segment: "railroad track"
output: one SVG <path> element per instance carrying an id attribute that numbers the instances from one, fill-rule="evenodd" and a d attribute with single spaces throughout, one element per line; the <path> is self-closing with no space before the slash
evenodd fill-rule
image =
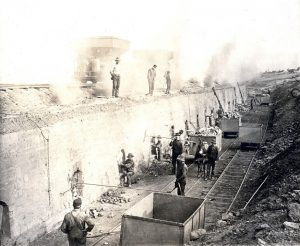
<path id="1" fill-rule="evenodd" d="M 221 154 L 219 159 L 228 161 L 232 157 L 234 153 L 232 152 L 236 152 L 232 147 L 236 145 L 236 140 L 234 139 L 225 139 L 224 144 L 223 148 L 225 149 Z M 191 190 L 193 189 L 194 190 L 197 185 L 202 179 L 197 177 L 197 172 L 196 168 L 198 168 L 193 164 L 192 164 L 188 166 L 188 182 L 187 189 Z M 89 246 L 93 246 L 100 245 L 104 240 L 114 241 L 114 235 L 108 235 L 110 234 L 106 235 L 105 235 L 93 240 L 92 239 L 88 245 Z M 164 186 L 163 187 L 160 191 L 163 192 L 167 192 L 173 189 L 176 178 L 174 178 Z M 115 233 L 120 231 L 121 229 L 121 221 L 120 221 L 114 225 L 109 231 L 109 233 Z M 175 194 L 177 190 L 175 190 L 171 193 Z M 219 168 L 216 168 L 216 172 L 218 172 Z M 211 183 L 214 181 L 207 181 Z M 112 240 L 108 239 L 113 238 Z"/>
<path id="2" fill-rule="evenodd" d="M 217 220 L 221 218 L 221 214 L 227 212 L 234 201 L 240 187 L 243 182 L 252 161 L 256 154 L 256 151 L 238 151 L 231 160 L 213 186 L 209 191 L 204 198 L 206 207 L 206 213 L 205 225 L 208 229 L 212 225 L 216 223 Z"/>
<path id="3" fill-rule="evenodd" d="M 205 214 L 206 214 L 205 224 L 206 228 L 215 225 L 216 221 L 221 218 L 222 213 L 224 213 L 228 211 L 234 202 L 241 187 L 246 177 L 252 162 L 257 152 L 258 151 L 242 151 L 238 150 L 239 144 L 239 138 L 235 139 L 223 139 L 223 149 L 225 149 L 221 154 L 215 169 L 217 180 L 208 180 L 206 181 L 202 178 L 197 178 L 197 169 L 196 165 L 192 164 L 188 167 L 188 173 L 186 189 L 186 196 L 201 198 L 205 200 L 206 208 Z M 259 112 L 255 118 L 250 117 L 248 122 L 257 123 L 264 123 L 265 132 L 268 121 L 267 112 L 264 107 L 263 110 Z M 175 178 L 167 183 L 161 190 L 161 192 L 166 192 L 172 190 L 174 187 Z M 109 239 L 112 235 L 105 235 L 92 242 L 89 246 L 95 246 L 100 244 L 105 239 Z M 112 233 L 120 231 L 121 227 L 121 221 L 108 231 Z M 171 193 L 175 194 L 176 190 Z"/>

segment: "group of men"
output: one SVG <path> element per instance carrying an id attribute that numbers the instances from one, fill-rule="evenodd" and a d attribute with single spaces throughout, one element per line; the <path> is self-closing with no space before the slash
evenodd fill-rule
<path id="1" fill-rule="evenodd" d="M 209 144 L 208 148 L 206 147 L 207 143 L 203 141 L 200 140 L 195 153 L 194 162 L 197 164 L 198 168 L 198 177 L 200 177 L 200 173 L 203 172 L 202 178 L 203 176 L 204 180 L 210 179 L 211 180 L 214 175 L 215 164 L 218 159 L 218 149 L 216 145 L 215 140 L 212 140 L 210 146 Z"/>
<path id="2" fill-rule="evenodd" d="M 176 179 L 175 186 L 177 189 L 177 194 L 185 196 L 185 189 L 187 173 L 187 166 L 185 163 L 185 158 L 187 153 L 184 150 L 184 146 L 180 138 L 183 132 L 183 131 L 175 134 L 173 139 L 170 144 L 172 151 L 171 159 L 172 167 L 172 174 L 176 174 Z M 198 165 L 198 176 L 200 179 L 200 173 L 203 172 L 202 176 L 205 180 L 209 179 L 211 180 L 214 175 L 215 164 L 218 159 L 219 152 L 215 141 L 213 139 L 208 147 L 202 140 L 199 140 L 194 159 L 194 163 Z"/>
<path id="3" fill-rule="evenodd" d="M 112 97 L 119 97 L 120 79 L 120 75 L 121 77 L 120 71 L 120 67 L 119 65 L 120 59 L 117 57 L 110 71 L 111 78 L 112 82 Z M 149 89 L 149 91 L 147 95 L 153 95 L 155 82 L 156 76 L 156 71 L 157 65 L 154 64 L 150 69 L 148 69 L 147 77 Z M 167 70 L 164 75 L 166 82 L 167 87 L 165 93 L 168 94 L 170 93 L 171 85 L 171 81 L 170 72 L 171 71 Z"/>

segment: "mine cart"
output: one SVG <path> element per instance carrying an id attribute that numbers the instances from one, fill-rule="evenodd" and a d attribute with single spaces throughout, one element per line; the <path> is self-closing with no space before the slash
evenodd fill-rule
<path id="1" fill-rule="evenodd" d="M 175 195 L 164 193 L 152 193 L 146 197 L 125 212 L 122 218 L 120 241 L 120 245 L 124 246 L 145 245 L 183 245 L 190 241 L 190 237 L 191 231 L 201 228 L 204 228 L 205 218 L 205 209 L 203 199 Z"/>
<path id="2" fill-rule="evenodd" d="M 190 135 L 190 138 L 193 144 L 192 145 L 190 149 L 190 154 L 195 156 L 196 150 L 200 139 L 203 143 L 205 141 L 209 145 L 214 139 L 217 147 L 218 147 L 219 152 L 222 148 L 222 133 L 221 131 L 216 135 L 208 135 L 194 134 Z"/>
<path id="3" fill-rule="evenodd" d="M 259 148 L 262 140 L 262 125 L 260 124 L 248 123 L 244 123 L 243 126 L 240 127 L 239 131 L 239 135 L 241 142 L 241 146 L 240 146 L 242 150 L 249 149 L 255 149 Z"/>
<path id="4" fill-rule="evenodd" d="M 238 137 L 239 135 L 240 118 L 222 118 L 221 120 L 220 127 L 223 133 L 223 137 Z"/>

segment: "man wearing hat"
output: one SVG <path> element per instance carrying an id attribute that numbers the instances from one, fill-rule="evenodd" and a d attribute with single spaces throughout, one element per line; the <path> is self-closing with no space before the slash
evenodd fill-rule
<path id="1" fill-rule="evenodd" d="M 171 146 L 172 150 L 172 174 L 175 174 L 176 168 L 176 163 L 177 157 L 183 153 L 183 145 L 181 141 L 180 140 L 180 134 L 178 133 L 176 133 L 174 138 L 173 141 L 171 141 L 169 145 Z"/>
<path id="2" fill-rule="evenodd" d="M 149 95 L 153 96 L 151 95 L 153 95 L 154 87 L 154 83 L 156 75 L 156 70 L 155 70 L 157 66 L 158 65 L 153 65 L 153 67 L 148 70 L 147 79 L 148 79 L 149 91 Z"/>
<path id="3" fill-rule="evenodd" d="M 86 238 L 87 232 L 89 232 L 93 229 L 94 225 L 94 224 L 91 220 L 81 209 L 82 200 L 80 198 L 76 198 L 73 202 L 73 205 L 74 209 L 70 212 L 66 214 L 62 223 L 61 227 L 61 231 L 64 233 L 68 234 L 68 236 L 69 246 L 85 246 L 86 244 Z"/>
<path id="4" fill-rule="evenodd" d="M 127 179 L 128 187 L 131 187 L 131 181 L 132 177 L 134 174 L 134 168 L 135 164 L 133 160 L 134 155 L 131 153 L 129 153 L 125 162 L 123 166 L 123 172 L 121 176 L 121 179 Z"/>
<path id="5" fill-rule="evenodd" d="M 177 186 L 177 194 L 180 195 L 184 196 L 185 195 L 185 191 L 187 172 L 187 166 L 185 163 L 185 157 L 182 153 L 181 155 L 179 155 L 176 161 L 177 161 L 176 179 L 175 186 L 176 188 Z"/>
<path id="6" fill-rule="evenodd" d="M 110 72 L 111 76 L 111 79 L 113 83 L 112 96 L 113 97 L 118 97 L 120 84 L 120 69 L 119 64 L 119 60 L 118 56 L 115 60 L 115 62 Z"/>
<path id="7" fill-rule="evenodd" d="M 212 140 L 210 145 L 207 150 L 207 177 L 211 179 L 214 174 L 215 164 L 215 163 L 218 159 L 218 149 L 216 145 L 214 144 L 216 143 L 215 140 Z"/>

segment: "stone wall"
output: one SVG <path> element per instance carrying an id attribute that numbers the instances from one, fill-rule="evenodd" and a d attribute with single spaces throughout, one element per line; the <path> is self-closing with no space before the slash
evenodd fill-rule
<path id="1" fill-rule="evenodd" d="M 175 125 L 175 131 L 185 129 L 184 120 L 191 121 L 196 126 L 196 115 L 199 114 L 200 127 L 204 127 L 204 115 L 205 109 L 209 112 L 212 108 L 217 109 L 218 104 L 213 92 L 199 94 L 181 95 L 170 97 L 162 97 L 147 103 L 143 103 L 112 112 L 105 112 L 87 115 L 58 122 L 47 127 L 9 133 L 2 135 L 0 140 L 1 148 L 0 153 L 1 157 L 0 180 L 0 200 L 8 205 L 9 211 L 11 237 L 16 238 L 20 236 L 31 240 L 39 234 L 53 229 L 62 219 L 65 212 L 71 208 L 72 200 L 71 184 L 75 174 L 80 171 L 83 182 L 98 184 L 115 185 L 119 183 L 117 160 L 121 160 L 121 149 L 124 148 L 127 154 L 131 151 L 135 156 L 135 160 L 137 164 L 147 163 L 149 159 L 150 139 L 151 135 L 171 136 L 169 132 L 171 125 Z M 236 96 L 233 87 L 222 90 L 218 88 L 217 93 L 226 110 L 231 110 Z M 82 191 L 82 195 L 86 204 L 98 198 L 105 189 L 103 187 L 84 185 Z M 169 140 L 165 140 L 164 144 L 168 144 Z"/>

